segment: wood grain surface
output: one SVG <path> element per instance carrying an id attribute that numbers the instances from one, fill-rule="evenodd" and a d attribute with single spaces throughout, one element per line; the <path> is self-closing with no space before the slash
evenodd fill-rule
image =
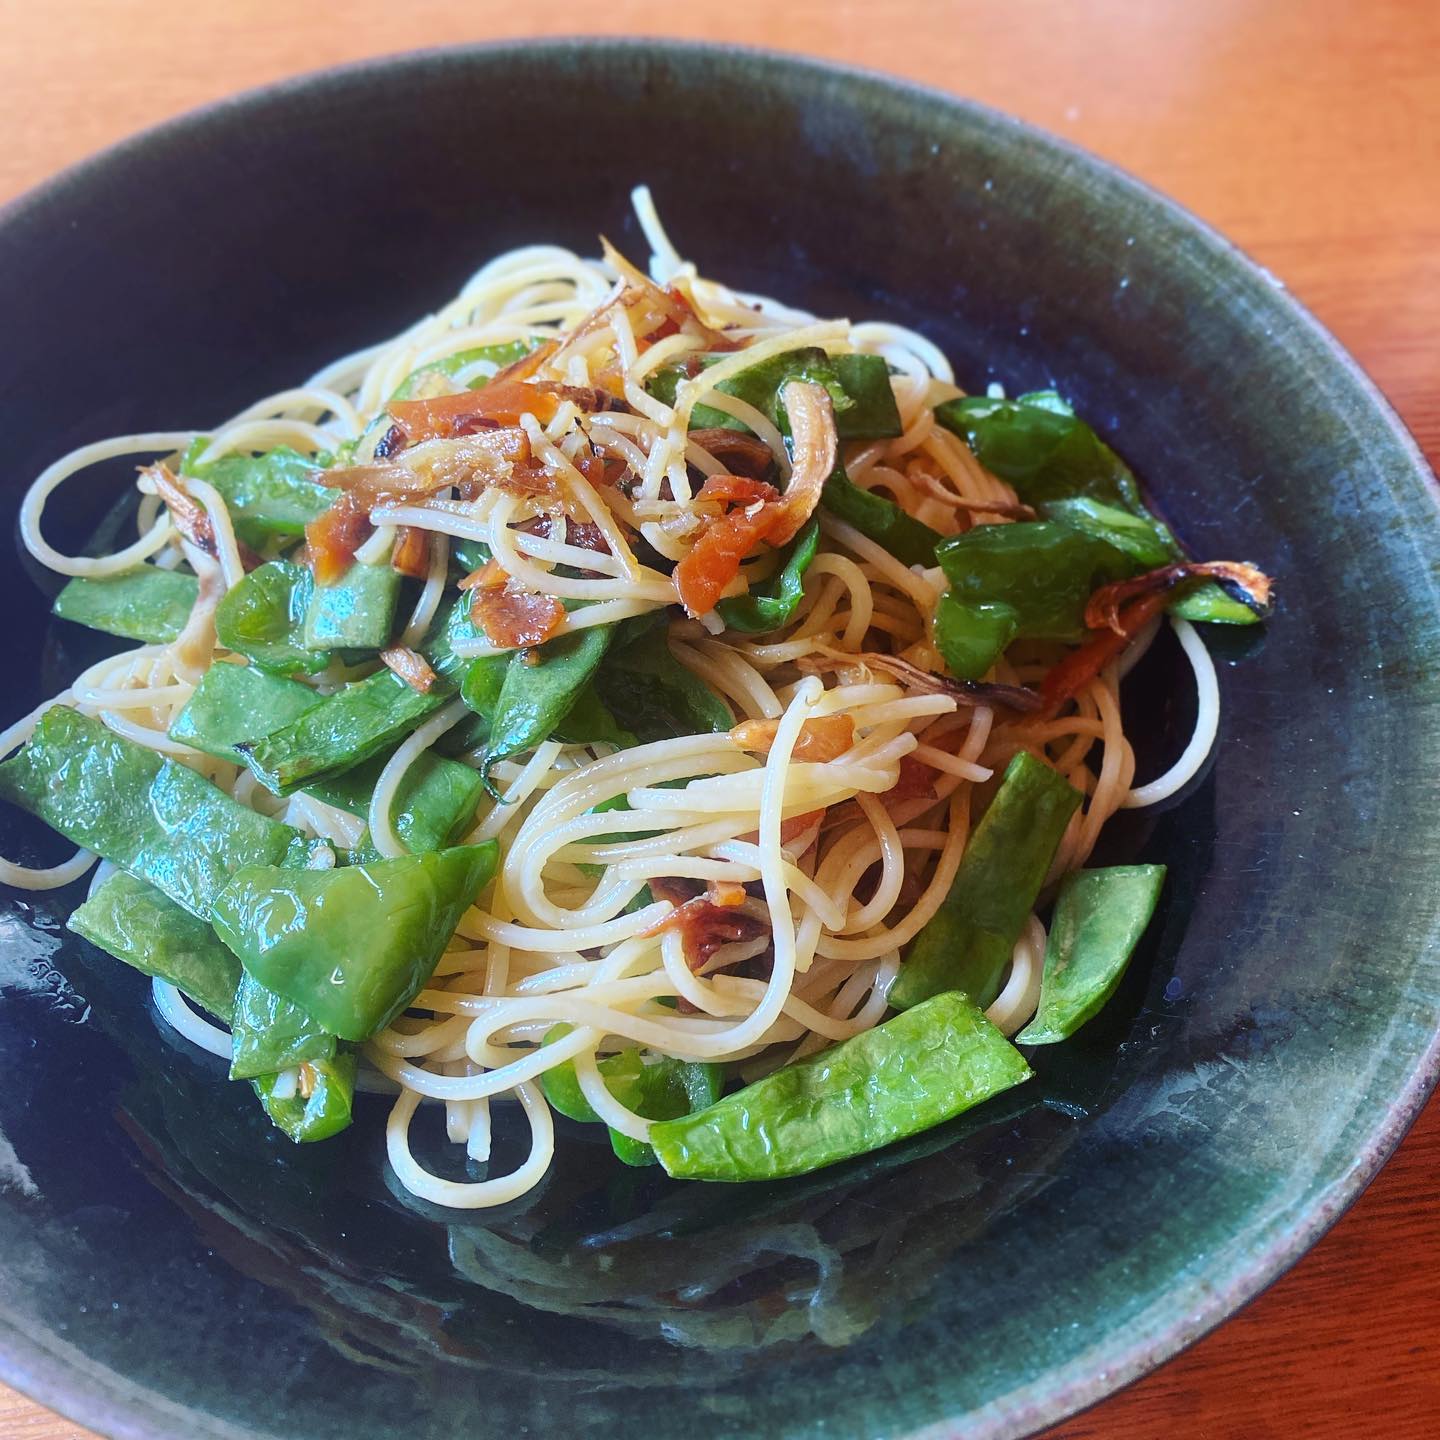
<path id="1" fill-rule="evenodd" d="M 306 5 L 295 0 L 0 0 L 0 202 L 127 133 L 221 95 L 306 70 L 407 48 L 542 33 L 673 34 L 803 51 L 893 72 L 1005 108 L 1118 162 L 1194 209 L 1277 273 L 1359 359 L 1411 427 L 1434 465 L 1440 462 L 1440 7 L 1430 0 L 1016 0 L 1004 4 L 934 0 L 611 0 L 605 5 L 558 0 L 534 7 L 502 0 L 360 0 Z M 1440 1106 L 1432 1105 L 1364 1197 L 1315 1250 L 1261 1298 L 1175 1361 L 1050 1434 L 1046 1440 L 1270 1440 L 1274 1437 L 1429 1439 L 1440 1431 Z M 0 1436 L 21 1440 L 75 1440 L 86 1433 L 0 1386 Z"/>

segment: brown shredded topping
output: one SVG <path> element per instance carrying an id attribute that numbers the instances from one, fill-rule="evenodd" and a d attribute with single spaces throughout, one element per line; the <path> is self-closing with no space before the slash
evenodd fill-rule
<path id="1" fill-rule="evenodd" d="M 722 427 L 696 429 L 689 432 L 689 439 L 720 461 L 733 473 L 763 481 L 773 467 L 773 457 L 768 445 L 750 433 Z"/>
<path id="2" fill-rule="evenodd" d="M 530 494 L 538 482 L 525 468 L 532 459 L 528 437 L 517 427 L 491 429 L 406 451 L 402 459 L 342 467 L 317 472 L 317 481 L 353 495 L 364 507 L 417 501 L 453 486 L 473 486 L 475 494 L 492 484 Z"/>
<path id="3" fill-rule="evenodd" d="M 541 644 L 557 632 L 564 620 L 566 610 L 558 599 L 526 590 L 511 578 L 498 585 L 482 581 L 472 587 L 471 617 L 482 629 L 492 645 L 508 649 L 518 649 Z"/>
<path id="4" fill-rule="evenodd" d="M 1263 614 L 1269 610 L 1271 583 L 1269 577 L 1255 567 L 1245 563 L 1216 561 L 1212 562 L 1185 562 L 1168 565 L 1131 579 L 1102 587 L 1091 595 L 1084 616 L 1086 627 L 1093 630 L 1108 629 L 1123 634 L 1119 611 L 1125 603 L 1144 595 L 1167 590 L 1186 580 L 1203 577 L 1214 579 L 1258 613 Z"/>
<path id="5" fill-rule="evenodd" d="M 818 505 L 825 482 L 835 469 L 838 441 L 831 398 L 824 388 L 811 382 L 791 380 L 783 387 L 781 394 L 789 419 L 793 440 L 794 460 L 790 478 L 781 503 L 782 516 L 764 538 L 773 546 L 783 546 L 802 529 Z"/>
<path id="6" fill-rule="evenodd" d="M 430 533 L 418 527 L 400 525 L 396 530 L 390 564 L 396 571 L 411 578 L 424 579 L 428 577 L 430 554 Z"/>
<path id="7" fill-rule="evenodd" d="M 396 645 L 380 651 L 380 659 L 389 669 L 414 690 L 422 694 L 428 693 L 438 681 L 436 673 L 426 660 L 410 647 Z"/>
<path id="8" fill-rule="evenodd" d="M 685 898 L 689 892 L 684 882 L 658 877 L 649 882 L 651 891 L 658 899 L 668 900 L 676 907 L 666 916 L 640 933 L 647 937 L 678 930 L 687 964 L 692 971 L 700 971 L 719 949 L 727 945 L 754 939 L 766 933 L 769 927 L 765 921 L 740 909 L 748 897 L 743 886 L 732 882 L 711 882 L 704 894 Z"/>
<path id="9" fill-rule="evenodd" d="M 846 752 L 854 744 L 854 720 L 849 715 L 828 715 L 810 718 L 803 722 L 791 756 L 794 761 L 823 762 L 831 760 Z M 731 740 L 737 747 L 767 756 L 778 732 L 779 720 L 747 720 L 729 731 Z"/>
<path id="10" fill-rule="evenodd" d="M 374 528 L 369 519 L 368 506 L 347 491 L 327 510 L 305 527 L 307 558 L 314 571 L 318 584 L 330 584 L 339 580 L 349 568 L 356 551 L 372 534 Z"/>
<path id="11" fill-rule="evenodd" d="M 851 666 L 862 666 L 885 673 L 898 680 L 909 689 L 922 693 L 945 694 L 968 706 L 985 705 L 1028 714 L 1040 708 L 1041 700 L 1036 693 L 1023 687 L 960 680 L 928 670 L 898 656 L 869 651 L 852 653 L 817 644 L 816 654 L 799 658 L 796 667 L 808 673 L 825 673 Z"/>

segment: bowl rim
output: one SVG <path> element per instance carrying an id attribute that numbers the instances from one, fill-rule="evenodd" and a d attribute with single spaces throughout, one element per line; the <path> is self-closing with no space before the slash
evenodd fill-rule
<path id="1" fill-rule="evenodd" d="M 0 233 L 25 226 L 35 211 L 65 203 L 69 194 L 132 156 L 250 109 L 370 76 L 382 80 L 415 69 L 505 56 L 586 49 L 694 58 L 709 55 L 866 84 L 923 104 L 959 111 L 1100 174 L 1111 184 L 1198 237 L 1215 257 L 1264 288 L 1284 320 L 1319 346 L 1329 366 L 1349 378 L 1440 513 L 1440 483 L 1407 425 L 1360 364 L 1276 275 L 1190 209 L 1109 159 L 993 106 L 882 70 L 763 46 L 646 35 L 561 35 L 430 46 L 378 55 L 298 73 L 208 101 L 138 130 L 65 167 L 0 206 Z M 1407 1133 L 1440 1079 L 1439 1030 L 1357 1148 L 1353 1161 L 1315 1202 L 1228 1268 L 1216 1284 L 1198 1276 L 1170 1288 L 1157 1303 L 1163 1318 L 1149 1322 L 1140 1338 L 1096 1346 L 1057 1370 L 989 1403 L 973 1416 L 933 1421 L 896 1440 L 1017 1440 L 1087 1410 L 1157 1368 L 1228 1320 L 1301 1259 L 1357 1200 Z M 174 1434 L 251 1440 L 255 1433 L 197 1413 L 96 1362 L 65 1342 L 18 1330 L 0 1318 L 0 1380 L 66 1418 L 116 1440 L 162 1440 Z"/>

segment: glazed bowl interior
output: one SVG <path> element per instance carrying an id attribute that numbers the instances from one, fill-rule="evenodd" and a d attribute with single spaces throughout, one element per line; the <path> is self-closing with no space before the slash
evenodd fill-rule
<path id="1" fill-rule="evenodd" d="M 644 259 L 626 192 L 647 180 L 680 248 L 709 274 L 826 314 L 900 321 L 939 343 L 966 389 L 1059 387 L 1128 458 L 1196 553 L 1254 560 L 1278 578 L 1280 605 L 1264 632 L 1217 634 L 1224 713 L 1216 761 L 1178 801 L 1116 825 L 1109 851 L 1170 865 L 1163 910 L 1116 1001 L 1072 1042 L 1039 1057 L 1037 1082 L 966 1120 L 867 1161 L 781 1186 L 684 1189 L 610 1163 L 603 1142 L 567 1129 L 555 1174 L 532 1201 L 501 1212 L 442 1214 L 403 1198 L 385 1177 L 382 1102 L 335 1144 L 297 1149 L 268 1129 L 247 1091 L 157 1023 L 142 982 L 64 931 L 76 890 L 0 898 L 0 1344 L 10 1380 L 96 1428 L 123 1435 L 491 1437 L 631 1428 L 647 1435 L 1018 1435 L 1106 1393 L 1217 1322 L 1305 1249 L 1388 1154 L 1433 1079 L 1437 1014 L 1437 510 L 1424 462 L 1364 377 L 1272 281 L 1190 217 L 1095 160 L 990 112 L 883 80 L 796 60 L 652 43 L 532 44 L 412 57 L 319 76 L 219 106 L 140 138 L 62 178 L 0 217 L 7 516 L 38 469 L 74 444 L 126 431 L 204 427 L 441 304 L 487 256 L 543 241 L 594 253 L 597 231 Z M 3 577 L 11 661 L 7 721 L 66 684 L 93 650 L 46 619 L 53 585 L 15 547 Z M 1171 646 L 1147 661 L 1140 765 L 1158 767 L 1186 721 L 1187 671 Z M 128 481 L 121 466 L 71 485 L 46 522 L 57 544 L 82 545 Z M 58 843 L 7 811 L 2 853 L 33 863 L 60 857 Z M 497 1170 L 521 1148 L 520 1126 L 501 1117 Z M 442 1165 L 438 1121 L 417 1127 L 421 1150 Z"/>

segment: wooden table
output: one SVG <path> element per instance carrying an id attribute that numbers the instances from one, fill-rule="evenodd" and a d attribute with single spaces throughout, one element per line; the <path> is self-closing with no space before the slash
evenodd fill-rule
<path id="1" fill-rule="evenodd" d="M 534 8 L 502 0 L 356 0 L 336 6 L 265 0 L 0 0 L 0 202 L 125 134 L 212 98 L 298 72 L 399 49 L 536 33 L 666 33 L 800 50 L 896 72 L 1010 110 L 1119 162 L 1213 222 L 1288 282 L 1378 382 L 1440 467 L 1440 3 L 1424 0 L 1046 0 L 951 4 L 940 0 L 698 0 L 668 7 L 642 0 L 553 0 Z M 1175 1440 L 1270 1440 L 1270 1436 L 1431 1438 L 1440 1424 L 1440 1106 L 1433 1103 L 1389 1165 L 1347 1217 L 1296 1269 L 1238 1316 L 1160 1371 L 1050 1434 L 1049 1440 L 1167 1435 Z M 0 1386 L 0 1436 L 72 1440 L 84 1432 Z"/>

